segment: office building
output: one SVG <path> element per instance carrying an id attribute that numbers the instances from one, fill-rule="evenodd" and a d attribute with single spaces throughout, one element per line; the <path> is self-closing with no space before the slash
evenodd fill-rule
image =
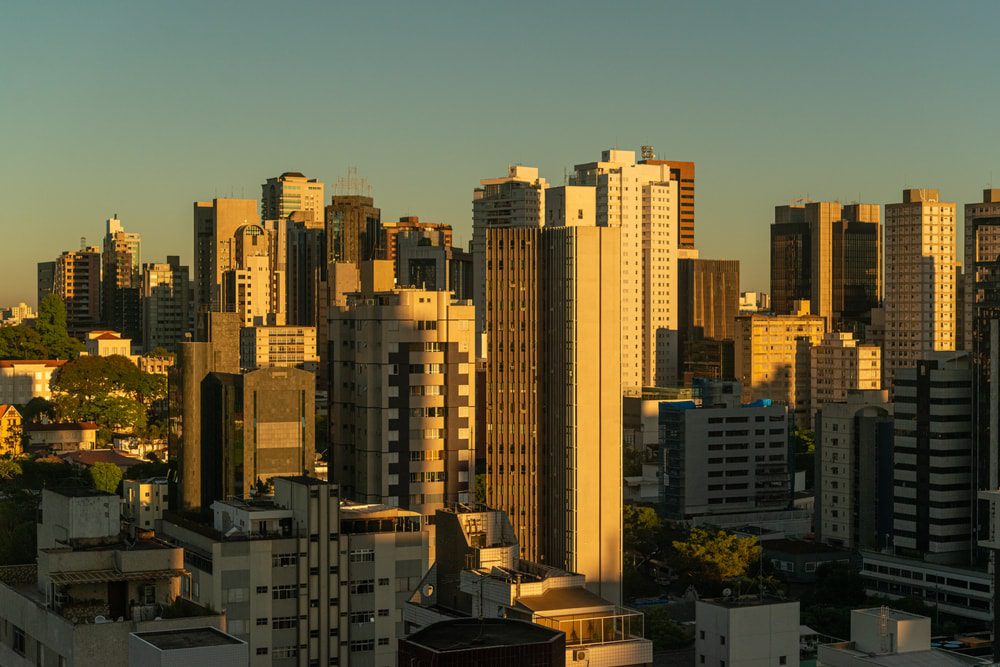
<path id="1" fill-rule="evenodd" d="M 788 509 L 791 499 L 788 442 L 788 414 L 785 407 L 765 400 L 741 405 L 741 387 L 735 382 L 706 382 L 701 406 L 692 401 L 660 402 L 659 410 L 662 510 L 666 517 L 682 521 L 705 515 L 749 513 Z"/>
<path id="2" fill-rule="evenodd" d="M 328 266 L 326 233 L 322 219 L 314 220 L 296 212 L 287 221 L 286 261 L 285 268 L 287 323 L 292 325 L 320 327 L 325 334 L 326 307 L 325 294 Z"/>
<path id="3" fill-rule="evenodd" d="M 142 334 L 141 274 L 141 242 L 139 233 L 127 233 L 116 215 L 106 221 L 106 231 L 103 244 L 102 265 L 102 320 L 105 326 L 121 332 L 127 337 L 140 343 Z"/>
<path id="4" fill-rule="evenodd" d="M 0 404 L 24 405 L 37 397 L 49 401 L 52 395 L 50 385 L 53 374 L 67 362 L 63 360 L 0 360 Z"/>
<path id="5" fill-rule="evenodd" d="M 343 496 L 364 503 L 383 503 L 420 512 L 431 525 L 435 511 L 446 504 L 469 501 L 473 492 L 475 387 L 474 362 L 474 311 L 470 303 L 454 301 L 448 292 L 392 288 L 392 264 L 384 260 L 362 264 L 362 291 L 347 296 L 347 305 L 331 307 L 330 330 L 330 479 L 340 485 Z"/>
<path id="6" fill-rule="evenodd" d="M 566 664 L 565 635 L 559 630 L 521 620 L 498 618 L 481 619 L 456 618 L 436 622 L 400 640 L 397 665 L 434 665 L 440 667 L 464 667 L 468 665 L 530 665 L 534 667 L 562 667 Z"/>
<path id="7" fill-rule="evenodd" d="M 201 420 L 201 446 L 200 475 L 202 503 L 228 498 L 245 498 L 264 493 L 271 479 L 278 476 L 292 476 L 311 473 L 315 454 L 315 377 L 312 373 L 292 368 L 264 368 L 241 374 L 210 372 L 201 383 L 201 413 L 213 417 Z"/>
<path id="8" fill-rule="evenodd" d="M 824 403 L 844 401 L 849 391 L 877 390 L 881 388 L 882 375 L 881 370 L 881 349 L 878 345 L 859 343 L 851 333 L 834 333 L 825 333 L 820 343 L 810 349 L 810 377 L 809 414 L 811 420 Z"/>
<path id="9" fill-rule="evenodd" d="M 141 288 L 142 299 L 143 344 L 146 352 L 161 348 L 171 352 L 177 352 L 179 343 L 187 339 L 192 333 L 193 308 L 191 287 L 188 267 L 180 264 L 179 256 L 168 256 L 166 263 L 147 263 L 143 265 Z"/>
<path id="10" fill-rule="evenodd" d="M 255 200 L 239 199 L 214 199 L 210 202 L 194 202 L 194 300 L 195 312 L 221 311 L 223 302 L 223 274 L 236 268 L 235 238 L 237 230 L 248 225 L 257 225 L 260 221 Z"/>
<path id="11" fill-rule="evenodd" d="M 242 667 L 248 664 L 249 658 L 246 643 L 230 635 L 210 627 L 177 630 L 155 631 L 131 633 L 128 639 L 129 667 L 173 667 L 177 665 L 211 665 L 215 667 Z"/>
<path id="12" fill-rule="evenodd" d="M 344 262 L 356 264 L 376 258 L 376 249 L 380 240 L 381 218 L 380 209 L 375 208 L 373 197 L 353 194 L 333 195 L 330 204 L 325 209 L 325 222 L 327 241 L 330 247 L 328 255 L 333 262 Z"/>
<path id="13" fill-rule="evenodd" d="M 768 294 L 763 292 L 758 292 L 746 291 L 740 293 L 739 313 L 771 312 L 770 298 Z"/>
<path id="14" fill-rule="evenodd" d="M 759 665 L 794 665 L 799 663 L 800 613 L 799 602 L 773 600 L 754 595 L 696 602 L 695 643 L 696 664 L 721 665 L 728 667 L 755 667 Z"/>
<path id="15" fill-rule="evenodd" d="M 262 191 L 260 212 L 262 220 L 275 220 L 284 221 L 295 212 L 306 213 L 312 219 L 322 223 L 324 214 L 324 184 L 316 179 L 309 179 L 299 172 L 286 172 L 277 177 L 269 178 L 261 187 Z"/>
<path id="16" fill-rule="evenodd" d="M 983 301 L 985 296 L 983 292 L 987 278 L 985 272 L 1000 256 L 1000 188 L 983 189 L 982 202 L 966 204 L 964 210 L 965 233 L 964 246 L 964 259 L 965 269 L 963 283 L 957 288 L 964 292 L 963 313 L 965 349 L 972 350 L 975 313 L 974 307 Z"/>
<path id="17" fill-rule="evenodd" d="M 539 178 L 538 168 L 517 165 L 508 167 L 507 176 L 480 180 L 480 186 L 473 191 L 473 236 L 471 244 L 473 267 L 474 301 L 476 312 L 477 359 L 483 356 L 482 335 L 486 330 L 487 286 L 487 229 L 492 228 L 539 228 L 545 224 L 545 193 L 548 183 L 544 178 Z"/>
<path id="18" fill-rule="evenodd" d="M 199 317 L 203 320 L 198 329 L 205 332 L 203 338 L 197 342 L 184 342 L 179 345 L 178 362 L 168 372 L 168 444 L 170 459 L 176 462 L 178 481 L 176 487 L 176 497 L 171 497 L 171 506 L 179 510 L 199 510 L 208 504 L 202 502 L 201 490 L 202 414 L 202 382 L 211 372 L 238 373 L 240 369 L 239 335 L 240 321 L 235 313 L 200 313 Z"/>
<path id="19" fill-rule="evenodd" d="M 696 258 L 680 258 L 678 262 L 678 294 L 679 350 L 678 371 L 684 384 L 689 384 L 691 378 L 698 376 L 719 379 L 731 377 L 732 368 L 725 369 L 723 348 L 728 347 L 724 341 L 733 341 L 735 334 L 735 319 L 739 312 L 739 260 L 712 260 Z"/>
<path id="20" fill-rule="evenodd" d="M 744 400 L 771 399 L 789 406 L 795 413 L 797 422 L 804 425 L 808 424 L 808 406 L 810 386 L 810 347 L 819 344 L 826 330 L 824 318 L 809 313 L 808 303 L 799 301 L 792 314 L 782 315 L 744 314 L 736 318 L 735 355 L 735 374 L 743 389 Z"/>
<path id="21" fill-rule="evenodd" d="M 968 353 L 943 352 L 927 355 L 912 367 L 898 369 L 893 387 L 894 425 L 895 511 L 893 544 L 896 554 L 939 563 L 967 563 L 972 555 L 973 458 L 972 370 Z"/>
<path id="22" fill-rule="evenodd" d="M 129 664 L 128 647 L 129 635 L 134 632 L 165 631 L 206 627 L 221 628 L 225 623 L 225 617 L 193 602 L 183 589 L 187 579 L 184 550 L 148 534 L 136 540 L 120 533 L 120 497 L 88 489 L 51 491 L 42 490 L 37 539 L 37 564 L 0 569 L 0 664 L 12 667 L 34 667 L 38 665 L 64 665 L 74 667 Z"/>
<path id="23" fill-rule="evenodd" d="M 897 369 L 911 368 L 929 353 L 954 350 L 956 343 L 956 303 L 955 266 L 957 249 L 955 203 L 941 201 L 937 189 L 908 189 L 903 191 L 903 203 L 886 204 L 885 247 L 885 286 L 886 336 L 883 361 L 884 379 L 888 387 Z"/>
<path id="24" fill-rule="evenodd" d="M 858 327 L 868 321 L 870 309 L 878 306 L 881 296 L 881 252 L 880 206 L 873 204 L 842 205 L 838 202 L 808 202 L 775 207 L 775 221 L 771 228 L 771 296 L 774 313 L 790 314 L 796 301 L 809 300 L 812 313 L 823 317 L 829 327 L 840 329 Z"/>
<path id="25" fill-rule="evenodd" d="M 569 186 L 590 186 L 596 198 L 595 218 L 597 226 L 619 228 L 621 236 L 620 332 L 622 389 L 627 393 L 637 393 L 646 386 L 673 386 L 678 380 L 677 235 L 680 196 L 679 185 L 668 165 L 662 161 L 636 162 L 634 151 L 605 150 L 599 161 L 577 165 L 569 181 Z M 567 208 L 563 213 L 567 226 L 579 211 Z"/>
<path id="26" fill-rule="evenodd" d="M 284 272 L 272 270 L 271 250 L 270 246 L 272 238 L 261 226 L 254 224 L 241 227 L 235 232 L 233 239 L 233 267 L 223 272 L 222 311 L 238 313 L 243 326 L 251 326 L 263 324 L 284 325 L 283 299 L 284 291 Z"/>
<path id="27" fill-rule="evenodd" d="M 815 529 L 817 541 L 843 548 L 881 550 L 891 542 L 894 509 L 893 434 L 892 406 L 886 390 L 848 391 L 843 399 L 819 403 L 815 421 Z"/>
<path id="28" fill-rule="evenodd" d="M 268 367 L 295 367 L 315 373 L 318 369 L 319 357 L 317 353 L 317 335 L 315 327 L 295 326 L 250 326 L 240 329 L 240 357 L 241 368 L 245 371 Z"/>
<path id="29" fill-rule="evenodd" d="M 101 253 L 97 247 L 85 247 L 78 251 L 64 251 L 56 261 L 54 291 L 64 302 L 66 309 L 67 327 L 71 335 L 79 336 L 92 329 L 99 328 L 101 321 Z"/>
<path id="30" fill-rule="evenodd" d="M 36 298 L 36 307 L 40 307 L 42 301 L 47 294 L 55 293 L 55 286 L 56 266 L 57 262 L 54 261 L 38 262 L 36 276 L 37 283 Z"/>
<path id="31" fill-rule="evenodd" d="M 595 592 L 593 584 L 583 575 L 557 567 L 521 558 L 515 532 L 505 513 L 482 506 L 463 505 L 438 511 L 436 519 L 436 561 L 416 588 L 403 610 L 404 625 L 408 634 L 436 623 L 459 618 L 503 618 L 528 622 L 560 631 L 565 635 L 565 664 L 591 664 L 611 666 L 652 665 L 652 643 L 643 637 L 643 615 L 605 598 Z"/>
<path id="32" fill-rule="evenodd" d="M 398 240 L 401 235 L 409 235 L 419 239 L 421 244 L 447 248 L 451 248 L 453 238 L 451 225 L 422 221 L 416 216 L 405 216 L 400 218 L 398 222 L 386 222 L 382 224 L 377 254 L 379 259 L 396 261 L 398 256 Z"/>

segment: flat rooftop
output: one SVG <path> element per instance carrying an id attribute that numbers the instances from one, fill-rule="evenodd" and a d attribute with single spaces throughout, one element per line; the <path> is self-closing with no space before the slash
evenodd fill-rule
<path id="1" fill-rule="evenodd" d="M 562 632 L 550 628 L 525 621 L 495 618 L 485 619 L 457 619 L 437 622 L 407 637 L 404 641 L 440 652 L 450 652 L 483 649 L 504 646 L 550 643 L 563 636 Z"/>
<path id="2" fill-rule="evenodd" d="M 163 631 L 132 633 L 137 637 L 163 651 L 177 650 L 192 648 L 239 644 L 244 642 L 232 636 L 210 627 L 197 628 Z"/>

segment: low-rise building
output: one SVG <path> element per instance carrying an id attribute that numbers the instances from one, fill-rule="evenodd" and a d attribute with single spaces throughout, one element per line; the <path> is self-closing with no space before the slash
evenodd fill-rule
<path id="1" fill-rule="evenodd" d="M 313 372 L 317 372 L 319 360 L 317 344 L 317 328 L 312 326 L 251 326 L 242 328 L 240 334 L 240 349 L 241 367 L 246 370 L 268 367 L 294 367 Z"/>
<path id="2" fill-rule="evenodd" d="M 0 403 L 20 405 L 25 405 L 34 398 L 51 399 L 50 383 L 54 373 L 65 364 L 66 360 L 0 360 Z"/>
<path id="3" fill-rule="evenodd" d="M 758 595 L 696 602 L 696 629 L 695 644 L 696 664 L 721 665 L 728 667 L 755 667 L 759 665 L 799 665 L 800 610 L 798 601 L 792 602 L 761 599 Z"/>
<path id="4" fill-rule="evenodd" d="M 167 375 L 170 368 L 174 366 L 175 360 L 173 356 L 153 356 L 146 355 L 135 358 L 137 365 L 142 372 L 157 375 Z"/>
<path id="5" fill-rule="evenodd" d="M 16 455 L 21 453 L 22 447 L 22 416 L 15 406 L 8 404 L 0 404 L 0 455 Z"/>
<path id="6" fill-rule="evenodd" d="M 212 627 L 202 627 L 177 630 L 155 631 L 132 633 L 129 637 L 129 667 L 178 667 L 182 665 L 222 667 L 242 667 L 248 663 L 247 643 Z"/>
<path id="7" fill-rule="evenodd" d="M 199 627 L 224 628 L 224 617 L 190 601 L 183 593 L 187 579 L 183 551 L 148 534 L 135 541 L 120 534 L 120 497 L 89 490 L 43 491 L 37 538 L 37 564 L 0 568 L 0 664 L 9 667 L 33 667 L 37 665 L 126 667 L 128 663 L 129 635 L 134 632 L 161 631 Z"/>
<path id="8" fill-rule="evenodd" d="M 71 451 L 58 456 L 68 464 L 88 468 L 98 463 L 109 463 L 117 466 L 122 470 L 123 474 L 127 474 L 128 469 L 135 465 L 147 463 L 145 460 L 129 456 L 112 449 L 95 449 L 89 450 Z"/>
<path id="9" fill-rule="evenodd" d="M 122 336 L 120 332 L 109 330 L 95 330 L 87 333 L 87 337 L 85 341 L 85 348 L 88 355 L 104 357 L 119 355 L 132 359 L 131 340 Z"/>
<path id="10" fill-rule="evenodd" d="M 470 665 L 529 665 L 533 667 L 563 667 L 566 663 L 565 636 L 561 631 L 527 621 L 499 618 L 455 618 L 434 623 L 400 640 L 397 665 L 434 665 L 438 667 L 466 667 Z"/>
<path id="11" fill-rule="evenodd" d="M 29 305 L 20 301 L 17 305 L 7 308 L 0 309 L 0 325 L 7 326 L 16 326 L 35 319 L 37 315 Z"/>
<path id="12" fill-rule="evenodd" d="M 46 452 L 54 454 L 60 454 L 82 450 L 95 450 L 98 426 L 95 422 L 67 422 L 62 423 L 36 424 L 31 422 L 24 427 L 28 448 L 36 452 Z"/>
<path id="13" fill-rule="evenodd" d="M 141 480 L 123 480 L 122 494 L 125 502 L 123 517 L 135 528 L 145 530 L 155 530 L 156 521 L 162 518 L 163 514 L 168 508 L 168 481 L 166 477 Z"/>
<path id="14" fill-rule="evenodd" d="M 793 539 L 761 539 L 762 558 L 770 563 L 776 576 L 781 580 L 793 583 L 814 583 L 816 579 L 816 571 L 825 564 L 851 564 L 853 552 L 812 541 Z"/>

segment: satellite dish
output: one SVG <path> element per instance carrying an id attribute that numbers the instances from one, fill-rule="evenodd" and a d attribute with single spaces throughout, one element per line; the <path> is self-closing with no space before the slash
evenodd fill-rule
<path id="1" fill-rule="evenodd" d="M 729 588 L 725 588 L 722 592 L 723 596 L 726 597 L 730 597 L 732 594 L 732 590 Z"/>
<path id="2" fill-rule="evenodd" d="M 433 585 L 429 584 L 424 587 L 424 595 L 427 597 L 431 597 L 434 593 L 435 590 Z"/>

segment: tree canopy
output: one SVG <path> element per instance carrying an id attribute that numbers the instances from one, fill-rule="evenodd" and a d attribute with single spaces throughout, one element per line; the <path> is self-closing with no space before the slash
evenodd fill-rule
<path id="1" fill-rule="evenodd" d="M 37 318 L 34 323 L 0 328 L 0 359 L 69 359 L 79 354 L 83 348 L 82 342 L 70 336 L 67 329 L 66 305 L 58 295 L 49 294 L 44 297 L 39 305 Z"/>
<path id="2" fill-rule="evenodd" d="M 114 464 L 99 462 L 91 466 L 88 471 L 93 487 L 97 490 L 113 494 L 117 493 L 118 487 L 123 478 L 123 474 L 120 468 Z"/>
<path id="3" fill-rule="evenodd" d="M 755 537 L 742 537 L 723 531 L 711 531 L 700 528 L 693 528 L 686 540 L 677 540 L 672 543 L 674 550 L 675 570 L 682 576 L 697 586 L 716 586 L 727 580 L 745 576 L 752 564 L 760 558 L 761 549 Z"/>

